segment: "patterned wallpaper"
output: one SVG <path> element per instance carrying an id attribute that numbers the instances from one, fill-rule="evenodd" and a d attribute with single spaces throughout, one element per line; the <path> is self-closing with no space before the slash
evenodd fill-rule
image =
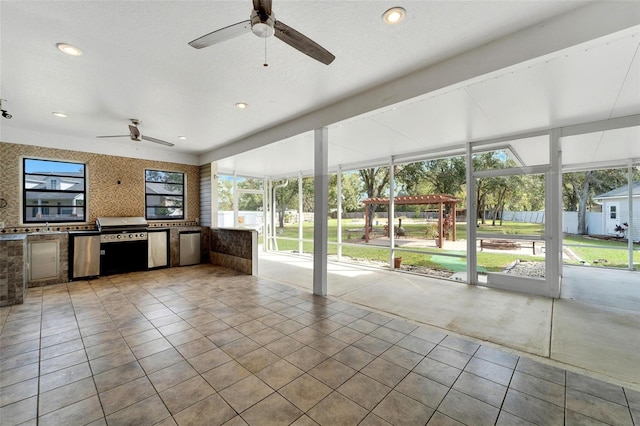
<path id="1" fill-rule="evenodd" d="M 8 201 L 7 207 L 0 209 L 0 220 L 5 222 L 6 233 L 16 228 L 33 228 L 33 225 L 21 225 L 21 165 L 23 157 L 82 162 L 87 165 L 88 185 L 88 225 L 94 225 L 97 216 L 144 216 L 144 169 L 154 169 L 181 172 L 185 173 L 186 185 L 186 204 L 185 219 L 180 221 L 162 222 L 163 226 L 195 225 L 199 223 L 200 210 L 199 203 L 199 166 L 137 159 L 26 145 L 13 144 L 0 142 L 0 197 Z M 73 223 L 73 228 L 82 225 Z M 64 225 L 64 231 L 68 225 Z"/>

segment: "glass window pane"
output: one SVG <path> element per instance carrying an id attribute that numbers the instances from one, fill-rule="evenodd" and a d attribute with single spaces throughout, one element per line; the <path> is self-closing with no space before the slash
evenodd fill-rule
<path id="1" fill-rule="evenodd" d="M 184 173 L 153 170 L 145 170 L 146 219 L 184 219 L 184 214 L 183 208 L 184 204 Z"/>
<path id="2" fill-rule="evenodd" d="M 70 177 L 57 175 L 55 176 L 39 174 L 27 174 L 25 177 L 25 189 L 42 189 L 64 191 L 84 191 L 85 181 L 83 177 Z"/>
<path id="3" fill-rule="evenodd" d="M 147 194 L 163 194 L 182 195 L 184 190 L 184 186 L 180 184 L 173 184 L 153 182 L 146 182 L 145 189 Z"/>
<path id="4" fill-rule="evenodd" d="M 167 172 L 155 170 L 145 170 L 145 177 L 146 181 L 155 182 L 160 182 L 177 183 L 182 184 L 184 177 L 183 173 L 175 172 Z"/>
<path id="5" fill-rule="evenodd" d="M 254 178 L 237 177 L 237 188 L 242 189 L 263 190 L 263 180 Z"/>
<path id="6" fill-rule="evenodd" d="M 30 223 L 45 222 L 85 221 L 85 164 L 48 160 L 24 159 L 24 172 L 23 179 L 24 201 L 23 220 Z"/>

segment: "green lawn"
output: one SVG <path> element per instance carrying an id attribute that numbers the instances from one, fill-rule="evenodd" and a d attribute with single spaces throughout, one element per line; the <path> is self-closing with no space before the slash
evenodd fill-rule
<path id="1" fill-rule="evenodd" d="M 403 252 L 402 250 L 396 250 L 396 257 L 402 257 L 402 263 L 408 265 L 426 267 L 439 270 L 448 270 L 454 272 L 466 271 L 466 258 L 458 258 L 447 256 L 428 254 Z M 388 248 L 378 247 L 363 244 L 360 246 L 343 246 L 342 255 L 357 259 L 367 259 L 382 262 L 389 262 Z M 501 271 L 516 258 L 512 254 L 478 252 L 479 272 Z M 483 225 L 479 227 L 480 232 L 502 233 L 506 235 L 521 234 L 534 234 L 542 232 L 542 226 L 534 224 L 513 223 L 509 226 L 500 226 Z M 343 220 L 343 242 L 362 243 L 362 221 L 355 223 L 351 220 Z M 337 220 L 333 219 L 328 222 L 328 254 L 333 255 L 337 254 L 337 245 L 332 243 L 337 242 Z M 425 238 L 426 223 L 403 223 L 407 236 L 413 238 Z M 298 224 L 292 224 L 278 230 L 278 237 L 291 238 L 298 239 Z M 282 251 L 295 251 L 299 250 L 298 241 L 287 240 L 278 238 L 278 249 Z M 303 225 L 303 238 L 307 240 L 313 240 L 313 223 L 306 221 Z M 466 224 L 458 224 L 456 228 L 457 234 L 457 239 L 466 239 Z M 313 252 L 313 244 L 306 241 L 303 245 L 303 251 L 309 253 Z M 374 235 L 379 236 L 385 234 L 383 225 L 374 228 Z M 450 252 L 445 249 L 430 248 L 413 250 L 435 252 Z M 518 255 L 520 260 L 540 260 L 532 256 Z M 455 252 L 463 256 L 465 253 Z"/>
<path id="2" fill-rule="evenodd" d="M 579 257 L 594 266 L 601 266 L 627 268 L 627 251 L 614 249 L 626 247 L 626 243 L 618 241 L 605 241 L 579 236 L 565 236 L 565 242 L 573 244 L 583 244 L 591 247 L 570 247 Z M 342 255 L 356 259 L 367 259 L 382 262 L 389 262 L 388 248 L 363 244 L 363 230 L 362 221 L 346 219 L 342 221 L 343 234 L 342 241 L 361 244 L 357 246 L 343 246 Z M 427 249 L 414 249 L 431 253 L 409 253 L 397 248 L 396 256 L 401 257 L 404 265 L 418 266 L 455 272 L 466 270 L 466 258 L 458 258 L 433 254 L 437 252 L 460 254 L 464 256 L 464 252 L 453 252 L 432 247 Z M 479 272 L 492 271 L 501 271 L 517 258 L 524 261 L 544 261 L 544 257 L 519 254 L 503 253 L 491 253 L 478 251 Z M 544 229 L 542 224 L 511 222 L 504 222 L 503 226 L 480 225 L 477 231 L 481 233 L 504 234 L 506 239 L 510 235 L 542 235 Z M 278 228 L 278 237 L 293 238 L 297 241 L 278 238 L 278 249 L 282 251 L 298 251 L 298 224 L 288 224 L 282 229 Z M 402 223 L 408 238 L 425 238 L 425 229 L 433 223 Z M 334 256 L 337 252 L 337 235 L 337 219 L 330 219 L 328 223 L 328 252 Z M 313 240 L 313 222 L 304 222 L 303 227 L 303 239 Z M 466 223 L 456 224 L 457 240 L 466 239 L 467 231 Z M 384 226 L 386 219 L 378 219 L 378 226 L 374 226 L 374 236 L 384 235 Z M 313 250 L 313 242 L 304 242 L 303 251 L 310 254 Z M 637 267 L 640 260 L 640 255 L 636 250 L 634 261 Z M 578 259 L 565 263 L 578 264 Z M 595 246 L 606 246 L 612 249 L 602 249 Z M 604 258 L 607 262 L 593 263 Z"/>
<path id="3" fill-rule="evenodd" d="M 627 243 L 623 241 L 607 240 L 602 240 L 583 236 L 571 235 L 565 235 L 564 240 L 564 244 L 576 244 L 585 245 L 582 247 L 566 246 L 583 260 L 593 266 L 624 268 L 628 268 L 628 258 Z M 635 269 L 640 269 L 640 245 L 634 244 L 634 256 L 633 261 Z M 570 264 L 579 264 L 578 259 L 564 262 Z"/>

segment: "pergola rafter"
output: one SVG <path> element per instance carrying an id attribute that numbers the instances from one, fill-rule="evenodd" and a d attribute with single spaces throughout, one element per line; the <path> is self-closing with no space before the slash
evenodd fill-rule
<path id="1" fill-rule="evenodd" d="M 443 247 L 444 234 L 443 219 L 443 206 L 447 205 L 451 206 L 452 216 L 452 240 L 456 241 L 456 205 L 459 200 L 451 195 L 445 194 L 433 194 L 429 195 L 403 196 L 394 197 L 394 204 L 403 205 L 438 205 L 438 236 L 437 245 L 439 249 Z M 373 197 L 362 201 L 365 205 L 365 241 L 369 243 L 369 234 L 370 230 L 369 215 L 370 206 L 374 204 L 390 204 L 390 198 L 386 197 Z M 392 224 L 390 224 L 389 229 L 392 229 Z"/>

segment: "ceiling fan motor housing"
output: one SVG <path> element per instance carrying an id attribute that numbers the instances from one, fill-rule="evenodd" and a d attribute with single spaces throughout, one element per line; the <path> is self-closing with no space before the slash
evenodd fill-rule
<path id="1" fill-rule="evenodd" d="M 257 10 L 253 10 L 250 18 L 251 24 L 251 29 L 254 34 L 259 37 L 263 38 L 267 38 L 273 36 L 274 32 L 275 16 L 273 13 L 265 17 L 261 17 Z"/>

